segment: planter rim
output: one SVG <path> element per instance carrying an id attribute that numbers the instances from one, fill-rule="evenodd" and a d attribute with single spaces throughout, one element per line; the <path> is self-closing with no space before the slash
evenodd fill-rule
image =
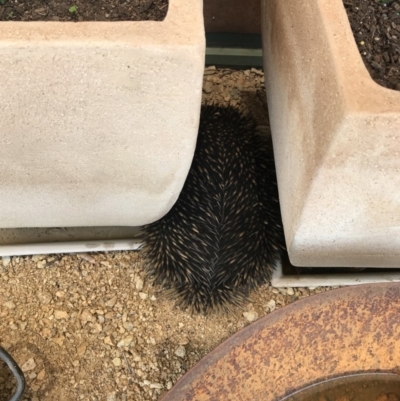
<path id="1" fill-rule="evenodd" d="M 132 43 L 138 48 L 137 37 L 141 38 L 140 47 L 151 45 L 170 45 L 172 41 L 176 45 L 192 45 L 203 46 L 205 38 L 202 14 L 203 0 L 195 0 L 195 2 L 188 2 L 184 0 L 169 0 L 169 6 L 166 18 L 162 21 L 84 21 L 80 22 L 40 21 L 0 21 L 0 46 L 4 46 L 9 41 L 27 44 L 31 42 L 36 46 L 40 42 L 48 42 L 52 41 L 61 42 L 102 42 L 107 41 L 112 42 L 116 41 L 128 43 Z M 200 8 L 197 13 L 193 13 L 194 7 Z M 185 25 L 185 30 L 182 30 L 182 25 Z M 193 18 L 194 14 L 200 17 Z"/>

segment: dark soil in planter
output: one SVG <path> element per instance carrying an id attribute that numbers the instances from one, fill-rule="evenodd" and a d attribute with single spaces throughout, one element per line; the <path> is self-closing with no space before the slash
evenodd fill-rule
<path id="1" fill-rule="evenodd" d="M 0 0 L 0 21 L 143 21 L 147 20 L 162 21 L 166 16 L 168 9 L 168 0 Z"/>
<path id="2" fill-rule="evenodd" d="M 357 45 L 365 64 L 373 79 L 379 84 L 385 87 L 392 89 L 400 90 L 400 1 L 388 0 L 343 0 Z"/>

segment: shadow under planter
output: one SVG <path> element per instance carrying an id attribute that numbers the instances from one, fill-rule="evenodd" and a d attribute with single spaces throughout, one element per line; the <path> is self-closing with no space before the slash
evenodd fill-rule
<path id="1" fill-rule="evenodd" d="M 3 78 L 0 88 L 2 107 L 0 111 L 0 228 L 114 226 L 137 226 L 152 222 L 165 215 L 176 201 L 189 171 L 197 139 L 205 55 L 205 41 L 202 8 L 202 1 L 170 0 L 168 14 L 164 21 L 116 22 L 0 22 L 0 73 Z"/>
<path id="2" fill-rule="evenodd" d="M 285 235 L 291 264 L 299 266 L 362 267 L 400 267 L 400 92 L 384 88 L 372 80 L 359 54 L 342 0 L 290 1 L 262 0 L 264 67 L 267 93 Z"/>

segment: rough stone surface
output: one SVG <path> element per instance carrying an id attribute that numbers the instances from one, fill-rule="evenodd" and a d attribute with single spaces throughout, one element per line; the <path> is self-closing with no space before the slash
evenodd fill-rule
<path id="1" fill-rule="evenodd" d="M 354 39 L 342 0 L 326 0 L 281 2 L 277 0 L 263 0 L 263 34 L 266 87 L 275 155 L 282 213 L 289 256 L 292 264 L 299 266 L 366 267 L 399 267 L 400 253 L 400 194 L 398 190 L 400 186 L 400 93 L 381 87 L 373 81 L 363 63 Z"/>
<path id="2" fill-rule="evenodd" d="M 151 222 L 163 216 L 174 204 L 185 181 L 193 156 L 197 135 L 204 64 L 205 42 L 202 9 L 202 1 L 171 0 L 167 17 L 163 22 L 34 22 L 0 22 L 0 75 L 5 78 L 0 86 L 0 98 L 4 100 L 0 113 L 0 183 L 2 189 L 0 199 L 0 227 L 136 226 Z"/>
<path id="3" fill-rule="evenodd" d="M 40 270 L 32 257 L 13 257 L 10 265 L 5 268 L 0 267 L 0 331 L 1 345 L 7 349 L 26 373 L 27 385 L 24 401 L 39 399 L 45 401 L 106 400 L 105 394 L 115 395 L 114 400 L 155 401 L 204 356 L 224 340 L 250 323 L 244 315 L 263 317 L 271 311 L 268 307 L 272 301 L 277 309 L 317 292 L 326 292 L 326 288 L 319 288 L 311 291 L 306 288 L 296 288 L 293 296 L 289 296 L 267 285 L 252 293 L 252 303 L 233 308 L 231 314 L 217 314 L 210 316 L 193 315 L 174 306 L 174 301 L 166 298 L 160 288 L 145 280 L 143 290 L 151 295 L 146 299 L 141 299 L 135 285 L 139 277 L 143 280 L 143 260 L 139 252 L 112 252 L 91 254 L 91 261 L 85 260 L 77 255 L 42 256 L 51 267 Z M 8 370 L 0 365 L 0 401 L 10 401 L 12 390 Z M 156 301 L 151 300 L 152 294 L 157 294 Z"/>

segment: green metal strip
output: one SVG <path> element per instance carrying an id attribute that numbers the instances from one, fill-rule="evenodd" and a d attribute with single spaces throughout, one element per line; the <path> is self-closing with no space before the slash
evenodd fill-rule
<path id="1" fill-rule="evenodd" d="M 206 48 L 206 65 L 226 66 L 241 67 L 263 67 L 262 50 L 250 49 L 222 48 Z"/>
<path id="2" fill-rule="evenodd" d="M 249 68 L 253 67 L 258 68 L 263 68 L 263 63 L 261 37 L 260 35 L 240 34 L 228 34 L 208 33 L 206 36 L 207 49 L 206 47 L 206 65 L 211 65 L 235 68 Z"/>

